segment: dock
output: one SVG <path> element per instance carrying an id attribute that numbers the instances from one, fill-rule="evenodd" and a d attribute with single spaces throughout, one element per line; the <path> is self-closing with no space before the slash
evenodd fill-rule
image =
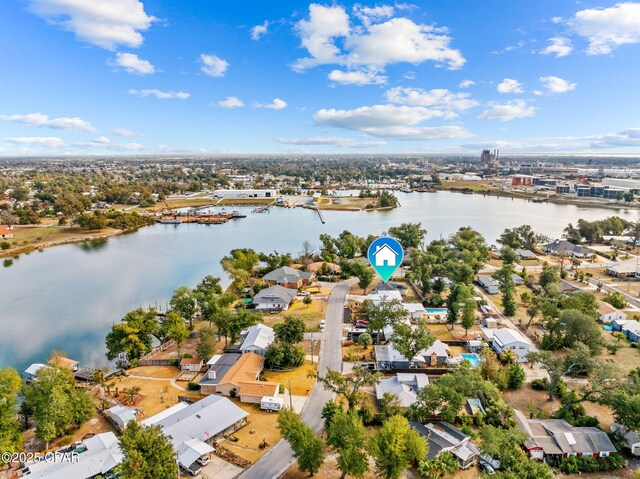
<path id="1" fill-rule="evenodd" d="M 212 225 L 223 224 L 233 219 L 245 218 L 246 216 L 238 211 L 234 211 L 231 213 L 199 213 L 195 210 L 191 210 L 187 212 L 181 212 L 173 211 L 156 219 L 157 222 L 163 224 L 171 224 L 194 223 Z"/>

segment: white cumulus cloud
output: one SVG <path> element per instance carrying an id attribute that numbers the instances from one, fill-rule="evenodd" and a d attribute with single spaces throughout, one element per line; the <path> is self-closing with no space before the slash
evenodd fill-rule
<path id="1" fill-rule="evenodd" d="M 460 68 L 466 61 L 460 51 L 451 47 L 451 38 L 446 34 L 446 30 L 432 25 L 420 25 L 404 17 L 390 18 L 385 21 L 378 22 L 393 15 L 392 9 L 383 7 L 355 7 L 355 15 L 361 19 L 361 25 L 351 25 L 350 18 L 344 8 L 338 5 L 330 6 L 311 4 L 309 8 L 309 17 L 298 22 L 296 26 L 302 45 L 310 55 L 297 60 L 293 65 L 294 70 L 301 71 L 318 65 L 329 64 L 345 65 L 352 69 L 383 70 L 387 65 L 403 62 L 417 64 L 429 61 L 446 65 L 451 69 Z"/>
<path id="2" fill-rule="evenodd" d="M 265 104 L 257 102 L 253 103 L 256 108 L 263 108 L 275 110 L 279 110 L 283 109 L 287 107 L 287 103 L 285 101 L 278 98 L 275 98 L 272 102 Z"/>
<path id="3" fill-rule="evenodd" d="M 459 85 L 459 88 L 469 88 L 475 85 L 476 83 L 475 81 L 467 79 L 460 81 Z"/>
<path id="4" fill-rule="evenodd" d="M 133 47 L 140 47 L 143 42 L 142 32 L 146 31 L 156 19 L 145 12 L 143 3 L 138 0 L 111 0 L 107 1 L 91 0 L 29 0 L 29 6 L 31 11 L 51 24 L 59 25 L 64 29 L 74 33 L 78 39 L 109 50 L 113 50 L 120 46 Z"/>
<path id="5" fill-rule="evenodd" d="M 200 54 L 201 71 L 206 74 L 213 77 L 223 77 L 228 69 L 230 64 L 225 60 L 215 55 L 207 54 Z"/>
<path id="6" fill-rule="evenodd" d="M 383 84 L 387 82 L 387 77 L 378 74 L 374 71 L 348 71 L 334 70 L 329 73 L 328 77 L 331 81 L 345 85 L 358 85 L 358 86 L 374 84 Z"/>
<path id="7" fill-rule="evenodd" d="M 428 91 L 418 88 L 411 88 L 395 87 L 388 90 L 385 94 L 386 99 L 391 103 L 401 104 L 411 106 L 431 107 L 442 111 L 451 112 L 465 110 L 478 106 L 479 103 L 471 98 L 469 93 L 458 93 L 452 92 L 447 89 L 433 89 Z"/>
<path id="8" fill-rule="evenodd" d="M 523 92 L 522 84 L 518 81 L 514 79 L 505 78 L 501 83 L 497 85 L 497 92 L 504 94 L 515 94 Z"/>
<path id="9" fill-rule="evenodd" d="M 419 107 L 388 105 L 374 105 L 372 106 L 365 106 L 350 110 L 322 109 L 316 112 L 314 116 L 314 122 L 319 125 L 335 127 L 353 131 L 363 132 L 376 137 L 394 139 L 432 140 L 437 139 L 460 138 L 471 136 L 462 126 L 445 126 L 427 127 L 418 125 L 424 121 L 445 116 L 444 112 L 437 110 Z"/>
<path id="10" fill-rule="evenodd" d="M 224 108 L 229 109 L 240 108 L 244 106 L 244 102 L 238 98 L 234 96 L 229 96 L 222 100 L 218 101 L 216 104 L 221 107 Z"/>
<path id="11" fill-rule="evenodd" d="M 622 2 L 608 8 L 595 8 L 578 11 L 568 22 L 569 27 L 579 35 L 587 39 L 589 43 L 586 53 L 593 55 L 608 54 L 622 45 L 640 43 L 640 3 L 634 2 Z"/>
<path id="12" fill-rule="evenodd" d="M 108 61 L 109 65 L 117 69 L 122 69 L 129 73 L 140 75 L 147 75 L 155 73 L 155 67 L 149 61 L 139 58 L 138 55 L 130 53 L 117 53 L 115 58 Z"/>
<path id="13" fill-rule="evenodd" d="M 547 76 L 545 77 L 540 77 L 539 80 L 545 89 L 550 93 L 563 93 L 574 90 L 578 84 L 572 83 L 566 80 L 556 76 Z"/>
<path id="14" fill-rule="evenodd" d="M 12 121 L 33 126 L 44 127 L 63 130 L 75 130 L 87 132 L 97 132 L 96 128 L 92 126 L 89 122 L 78 117 L 65 117 L 51 118 L 47 115 L 40 113 L 29 113 L 27 114 L 1 115 L 0 119 L 7 121 Z"/>
<path id="15" fill-rule="evenodd" d="M 569 38 L 563 37 L 553 37 L 548 39 L 549 45 L 539 52 L 544 55 L 553 55 L 557 58 L 563 57 L 568 55 L 573 51 L 573 47 Z"/>
<path id="16" fill-rule="evenodd" d="M 263 24 L 252 27 L 251 32 L 251 38 L 256 41 L 260 40 L 260 38 L 264 35 L 268 33 L 268 29 L 270 24 L 269 21 L 265 21 Z"/>
<path id="17" fill-rule="evenodd" d="M 134 89 L 130 89 L 128 94 L 144 97 L 154 96 L 159 99 L 175 99 L 184 100 L 189 98 L 190 94 L 185 92 L 181 92 L 165 91 L 157 89 L 144 89 L 140 90 Z"/>
<path id="18" fill-rule="evenodd" d="M 488 107 L 479 117 L 479 119 L 486 120 L 496 120 L 504 122 L 534 116 L 537 110 L 538 109 L 527 104 L 525 100 L 519 99 L 514 100 L 502 103 L 498 102 L 489 102 Z"/>

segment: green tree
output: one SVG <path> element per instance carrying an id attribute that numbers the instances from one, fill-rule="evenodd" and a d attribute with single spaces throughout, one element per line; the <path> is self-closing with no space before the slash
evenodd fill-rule
<path id="1" fill-rule="evenodd" d="M 388 230 L 389 235 L 397 239 L 401 246 L 406 250 L 420 247 L 427 232 L 420 223 L 404 223 L 396 227 L 390 227 Z"/>
<path id="2" fill-rule="evenodd" d="M 107 227 L 107 221 L 103 214 L 89 214 L 81 213 L 73 222 L 80 228 L 84 230 L 98 230 L 103 229 Z"/>
<path id="3" fill-rule="evenodd" d="M 173 445 L 168 437 L 164 435 L 160 426 L 143 426 L 131 420 L 128 424 L 120 438 L 121 448 L 123 452 L 123 460 L 118 469 L 126 479 L 175 479 L 179 473 Z"/>
<path id="4" fill-rule="evenodd" d="M 18 395 L 22 385 L 22 381 L 17 371 L 8 367 L 0 370 L 0 451 L 11 453 L 21 451 L 23 440 L 20 424 L 18 418 Z M 5 462 L 0 457 L 0 468 L 4 466 Z"/>
<path id="5" fill-rule="evenodd" d="M 362 319 L 368 322 L 367 328 L 369 332 L 377 334 L 377 344 L 379 344 L 382 336 L 383 329 L 388 325 L 393 325 L 399 322 L 405 321 L 408 317 L 408 313 L 399 300 L 384 301 L 378 304 L 366 298 L 359 313 Z"/>
<path id="6" fill-rule="evenodd" d="M 467 325 L 471 321 L 475 321 L 475 311 L 476 305 L 471 290 L 467 284 L 463 283 L 456 283 L 451 286 L 449 295 L 447 299 L 447 310 L 448 308 L 447 322 L 452 328 L 459 319 L 467 318 Z M 461 312 L 463 318 L 460 317 Z"/>
<path id="7" fill-rule="evenodd" d="M 419 461 L 418 472 L 427 479 L 440 479 L 449 474 L 453 475 L 458 470 L 459 464 L 455 456 L 450 451 L 444 451 L 428 460 Z"/>
<path id="8" fill-rule="evenodd" d="M 141 309 L 137 309 L 126 314 L 123 318 L 121 323 L 114 324 L 111 329 L 106 338 L 107 353 L 106 353 L 108 360 L 113 360 L 122 354 L 125 355 L 127 360 L 131 361 L 139 358 L 151 349 L 153 339 L 152 336 L 159 336 L 159 326 L 157 320 L 157 314 L 153 311 L 146 311 Z"/>
<path id="9" fill-rule="evenodd" d="M 278 422 L 278 427 L 285 440 L 289 443 L 298 462 L 298 466 L 301 471 L 307 472 L 312 476 L 318 472 L 324 461 L 323 442 L 321 438 L 316 435 L 315 431 L 305 424 L 298 414 L 288 409 L 284 409 L 279 413 Z"/>
<path id="10" fill-rule="evenodd" d="M 543 290 L 546 296 L 550 297 L 554 297 L 560 294 L 561 290 L 561 281 L 558 270 L 557 266 L 552 266 L 548 264 L 544 264 L 542 271 L 539 278 L 539 285 Z"/>
<path id="11" fill-rule="evenodd" d="M 282 323 L 276 324 L 273 329 L 274 329 L 275 340 L 287 344 L 296 344 L 303 341 L 305 329 L 306 329 L 304 321 L 300 318 L 291 316 L 287 316 Z"/>
<path id="12" fill-rule="evenodd" d="M 254 313 L 249 310 L 240 308 L 235 310 L 234 312 L 228 315 L 227 332 L 228 336 L 232 343 L 238 342 L 239 338 L 240 332 L 256 324 L 262 320 L 259 314 Z"/>
<path id="13" fill-rule="evenodd" d="M 606 295 L 602 300 L 610 304 L 614 307 L 618 309 L 622 309 L 626 307 L 626 302 L 623 295 L 618 292 L 613 292 L 615 293 L 610 293 Z"/>
<path id="14" fill-rule="evenodd" d="M 503 311 L 506 316 L 514 316 L 517 310 L 517 306 L 515 298 L 515 294 L 516 290 L 513 278 L 513 266 L 510 264 L 504 264 L 502 268 L 494 275 L 500 284 L 500 290 L 502 294 L 502 301 Z"/>
<path id="15" fill-rule="evenodd" d="M 254 274 L 256 268 L 260 261 L 259 255 L 253 249 L 234 249 L 230 251 L 229 255 L 223 257 L 221 261 L 221 265 L 238 286 L 244 286 Z"/>
<path id="16" fill-rule="evenodd" d="M 180 355 L 180 350 L 189 335 L 188 329 L 182 317 L 175 311 L 169 311 L 164 317 L 161 322 L 160 328 L 164 336 L 168 340 L 173 340 L 178 350 L 178 354 Z"/>
<path id="17" fill-rule="evenodd" d="M 390 339 L 395 348 L 408 360 L 410 369 L 414 359 L 419 352 L 429 348 L 435 342 L 435 337 L 431 336 L 425 323 L 421 321 L 415 327 L 409 324 L 402 322 L 398 322 L 393 325 L 393 333 Z"/>
<path id="18" fill-rule="evenodd" d="M 318 381 L 328 390 L 342 397 L 347 401 L 349 409 L 354 409 L 361 401 L 364 388 L 376 385 L 382 378 L 381 373 L 374 373 L 363 366 L 354 366 L 352 374 L 343 376 L 339 371 L 328 369 L 324 375 L 317 375 Z"/>
<path id="19" fill-rule="evenodd" d="M 321 416 L 324 420 L 325 430 L 328 430 L 333 419 L 337 413 L 343 409 L 343 406 L 332 400 L 329 400 L 325 405 L 322 410 Z"/>
<path id="20" fill-rule="evenodd" d="M 338 469 L 342 472 L 341 479 L 349 475 L 360 479 L 368 469 L 368 460 L 366 449 L 367 435 L 361 418 L 357 415 L 355 411 L 346 411 L 339 409 L 335 413 L 327 430 L 327 444 L 331 446 L 338 455 L 337 463 Z"/>
<path id="21" fill-rule="evenodd" d="M 74 427 L 78 427 L 92 417 L 94 411 L 94 407 L 89 396 L 82 391 L 76 389 L 74 376 L 70 370 L 53 367 L 40 368 L 37 374 L 37 380 L 25 385 L 21 390 L 25 405 L 36 425 L 36 436 L 41 440 L 46 442 L 46 449 L 49 449 L 49 442 L 56 437 L 66 434 Z"/>
<path id="22" fill-rule="evenodd" d="M 406 418 L 402 416 L 394 416 L 385 421 L 381 429 L 370 438 L 369 451 L 375 462 L 377 475 L 386 479 L 398 479 L 407 467 L 425 458 L 428 451 L 428 441 L 412 428 Z"/>
<path id="23" fill-rule="evenodd" d="M 358 285 L 366 292 L 367 288 L 371 285 L 375 276 L 375 272 L 371 266 L 361 261 L 354 260 L 349 263 L 348 271 L 350 270 L 351 275 L 356 277 L 358 280 Z"/>
<path id="24" fill-rule="evenodd" d="M 197 308 L 196 296 L 193 290 L 185 286 L 182 286 L 174 291 L 173 295 L 170 300 L 170 304 L 173 310 L 175 310 L 184 320 L 189 322 L 189 329 L 193 331 L 193 316 L 195 315 Z"/>
<path id="25" fill-rule="evenodd" d="M 501 249 L 501 258 L 504 264 L 508 264 L 513 265 L 517 263 L 519 258 L 516 252 L 510 246 L 506 246 Z"/>
<path id="26" fill-rule="evenodd" d="M 215 333 L 212 329 L 208 328 L 204 328 L 199 331 L 199 340 L 196 346 L 196 352 L 199 358 L 206 362 L 215 354 L 216 348 L 217 343 Z"/>
<path id="27" fill-rule="evenodd" d="M 368 347 L 372 345 L 373 342 L 372 337 L 369 333 L 362 333 L 358 338 L 358 344 L 362 346 L 364 349 L 368 349 Z"/>
<path id="28" fill-rule="evenodd" d="M 515 363 L 508 366 L 508 387 L 511 389 L 519 389 L 522 385 L 526 377 L 526 374 L 523 368 L 519 364 Z"/>

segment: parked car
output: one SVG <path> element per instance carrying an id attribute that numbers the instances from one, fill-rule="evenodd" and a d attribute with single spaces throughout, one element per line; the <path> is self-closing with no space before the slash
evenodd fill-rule
<path id="1" fill-rule="evenodd" d="M 354 323 L 356 324 L 360 324 L 367 325 L 370 323 L 368 321 L 364 320 L 358 320 Z"/>
<path id="2" fill-rule="evenodd" d="M 481 462 L 484 462 L 489 464 L 494 470 L 498 470 L 501 468 L 501 464 L 499 460 L 493 458 L 489 455 L 485 453 L 480 455 Z"/>
<path id="3" fill-rule="evenodd" d="M 489 475 L 493 475 L 495 474 L 495 470 L 494 469 L 489 463 L 482 461 L 478 463 L 480 464 L 479 465 L 480 469 L 484 471 Z"/>
<path id="4" fill-rule="evenodd" d="M 357 330 L 362 330 L 367 329 L 367 325 L 363 324 L 359 323 L 361 324 L 356 324 L 354 328 Z"/>
<path id="5" fill-rule="evenodd" d="M 199 462 L 194 462 L 189 468 L 185 469 L 185 473 L 186 472 L 192 476 L 196 476 L 200 474 L 202 472 L 202 468 L 200 464 L 197 463 Z"/>
<path id="6" fill-rule="evenodd" d="M 319 325 L 320 329 L 324 329 L 326 325 L 326 321 L 325 320 L 321 320 Z"/>
<path id="7" fill-rule="evenodd" d="M 300 296 L 308 296 L 311 294 L 307 291 L 301 291 L 297 294 Z"/>
<path id="8" fill-rule="evenodd" d="M 197 459 L 197 461 L 200 465 L 204 466 L 208 464 L 210 461 L 210 457 L 207 455 L 202 455 L 201 457 Z"/>

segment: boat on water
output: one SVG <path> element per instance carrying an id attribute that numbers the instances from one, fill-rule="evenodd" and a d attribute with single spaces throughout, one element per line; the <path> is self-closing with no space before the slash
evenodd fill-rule
<path id="1" fill-rule="evenodd" d="M 161 218 L 161 219 L 157 221 L 161 224 L 181 224 L 182 222 L 182 220 L 178 218 Z"/>
<path id="2" fill-rule="evenodd" d="M 404 186 L 401 190 L 401 192 L 405 193 L 409 193 L 413 192 L 412 188 L 409 186 Z"/>
<path id="3" fill-rule="evenodd" d="M 244 218 L 248 215 L 243 214 L 238 210 L 233 210 L 231 214 L 231 217 L 234 218 Z"/>

